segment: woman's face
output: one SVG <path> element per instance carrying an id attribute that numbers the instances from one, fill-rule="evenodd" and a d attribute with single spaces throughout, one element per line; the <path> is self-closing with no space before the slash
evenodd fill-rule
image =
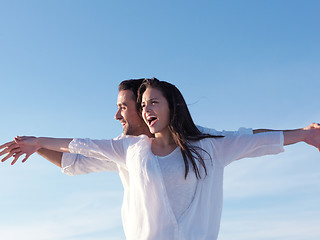
<path id="1" fill-rule="evenodd" d="M 158 89 L 149 87 L 149 88 L 145 89 L 147 90 L 143 93 L 141 106 L 142 108 L 142 116 L 152 134 L 164 132 L 162 131 L 169 131 L 168 127 L 169 123 L 170 112 L 168 103 L 166 99 Z"/>

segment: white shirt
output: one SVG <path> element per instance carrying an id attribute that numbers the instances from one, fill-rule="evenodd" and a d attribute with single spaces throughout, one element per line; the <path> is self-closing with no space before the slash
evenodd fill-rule
<path id="1" fill-rule="evenodd" d="M 183 158 L 180 149 L 178 148 L 170 154 L 164 157 L 157 157 L 170 204 L 176 218 L 178 220 L 191 203 L 194 196 L 197 184 L 197 179 L 190 169 L 191 173 L 185 179 L 185 167 Z M 114 162 L 108 161 L 101 161 L 100 159 L 88 158 L 81 155 L 64 153 L 62 160 L 62 168 L 64 172 L 70 175 L 81 174 L 103 171 L 118 171 L 118 167 Z M 237 131 L 218 131 L 214 129 L 206 128 L 201 126 L 197 126 L 200 131 L 207 134 L 224 136 L 228 135 L 253 134 L 252 129 L 248 128 L 241 128 Z M 114 139 L 120 139 L 127 136 L 123 135 L 123 134 Z"/>
<path id="2" fill-rule="evenodd" d="M 90 158 L 99 159 L 109 165 L 116 166 L 124 186 L 124 200 L 122 209 L 123 225 L 127 239 L 150 239 L 154 240 L 159 239 L 193 239 L 197 240 L 206 239 L 216 240 L 219 230 L 222 206 L 222 196 L 223 174 L 224 167 L 233 161 L 247 157 L 255 157 L 270 154 L 276 154 L 283 151 L 283 132 L 268 133 L 251 135 L 235 135 L 222 138 L 204 139 L 194 143 L 208 152 L 213 160 L 203 153 L 209 175 L 205 176 L 203 168 L 199 166 L 202 178 L 198 181 L 192 201 L 181 217 L 177 220 L 170 203 L 157 157 L 151 153 L 151 140 L 144 135 L 137 137 L 129 137 L 117 140 L 104 140 L 74 139 L 69 146 L 70 152 L 81 154 Z M 77 174 L 79 168 L 67 167 L 63 170 L 71 169 L 70 174 Z"/>
<path id="3" fill-rule="evenodd" d="M 161 172 L 164 184 L 167 194 L 169 202 L 171 206 L 176 219 L 179 220 L 182 215 L 185 211 L 190 205 L 194 197 L 197 184 L 197 179 L 193 171 L 192 166 L 189 170 L 187 177 L 185 179 L 185 166 L 182 154 L 178 147 L 172 152 L 166 156 L 156 156 Z"/>
<path id="4" fill-rule="evenodd" d="M 105 161 L 107 160 L 101 161 L 100 159 L 90 158 L 86 157 L 82 155 L 69 153 L 63 153 L 62 160 L 62 172 L 71 176 L 75 175 L 86 174 L 95 172 L 110 171 L 119 171 L 117 164 L 111 161 Z M 213 129 L 207 128 L 200 126 L 196 127 L 203 133 L 214 135 L 220 135 L 225 136 L 230 135 L 249 134 L 253 134 L 252 128 L 239 128 L 238 131 L 220 131 Z M 122 134 L 115 138 L 114 139 L 116 140 L 124 138 L 129 136 Z"/>

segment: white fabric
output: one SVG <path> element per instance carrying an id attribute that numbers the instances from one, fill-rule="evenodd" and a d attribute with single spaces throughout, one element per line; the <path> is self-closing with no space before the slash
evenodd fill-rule
<path id="1" fill-rule="evenodd" d="M 208 152 L 211 158 L 202 152 L 207 167 L 208 175 L 204 177 L 204 169 L 199 167 L 203 179 L 198 180 L 193 200 L 182 216 L 177 220 L 171 206 L 166 189 L 157 157 L 151 153 L 151 139 L 143 135 L 138 137 L 129 137 L 117 140 L 104 140 L 74 139 L 69 146 L 70 152 L 81 154 L 87 157 L 115 163 L 124 186 L 124 200 L 122 208 L 123 225 L 127 240 L 137 239 L 142 240 L 146 239 L 159 240 L 167 239 L 178 240 L 186 239 L 190 240 L 217 239 L 220 223 L 222 204 L 223 171 L 225 166 L 235 160 L 247 157 L 255 157 L 270 154 L 276 154 L 283 151 L 283 132 L 271 132 L 262 134 L 246 135 L 232 135 L 221 138 L 209 138 L 193 143 Z"/>
<path id="2" fill-rule="evenodd" d="M 167 156 L 163 157 L 157 156 L 163 179 L 169 202 L 176 219 L 179 219 L 192 201 L 195 194 L 197 184 L 197 180 L 191 169 L 190 173 L 185 180 L 185 167 L 182 155 L 180 149 L 178 148 Z M 62 166 L 63 172 L 70 175 L 85 174 L 93 172 L 110 171 L 117 171 L 124 172 L 118 168 L 117 164 L 111 161 L 85 157 L 79 154 L 63 153 Z M 220 135 L 224 136 L 228 135 L 253 134 L 252 129 L 248 128 L 241 128 L 237 131 L 218 131 L 213 129 L 197 126 L 201 132 L 213 135 Z M 124 185 L 127 181 L 126 174 L 123 174 Z M 127 136 L 123 135 L 123 134 L 114 139 L 120 139 Z"/>
<path id="3" fill-rule="evenodd" d="M 94 172 L 111 171 L 115 171 L 119 172 L 119 166 L 115 163 L 111 161 L 101 161 L 100 159 L 90 158 L 77 154 L 67 153 L 63 153 L 62 160 L 61 165 L 62 163 L 62 172 L 71 176 L 75 175 L 86 174 Z M 249 134 L 253 134 L 252 128 L 239 128 L 238 131 L 220 131 L 213 129 L 200 126 L 196 127 L 203 133 L 214 135 L 220 135 L 225 136 L 230 135 Z M 117 140 L 126 137 L 128 137 L 122 134 L 114 139 Z"/>
<path id="4" fill-rule="evenodd" d="M 197 127 L 200 131 L 200 132 L 213 135 L 227 136 L 231 135 L 248 134 L 253 134 L 253 132 L 252 128 L 246 128 L 242 127 L 237 130 L 239 131 L 224 131 L 226 130 L 220 131 L 213 129 L 200 126 L 197 125 Z"/>
<path id="5" fill-rule="evenodd" d="M 191 167 L 186 179 L 185 177 L 185 166 L 182 154 L 179 147 L 177 148 L 167 156 L 154 156 L 157 158 L 161 171 L 164 184 L 168 197 L 169 202 L 174 214 L 176 219 L 179 220 L 183 213 L 188 208 L 191 203 L 194 196 L 197 184 L 197 179 Z"/>
<path id="6" fill-rule="evenodd" d="M 61 161 L 62 171 L 62 172 L 71 176 L 96 172 L 109 171 L 118 171 L 118 167 L 117 164 L 111 161 L 102 161 L 99 159 L 86 157 L 82 155 L 78 154 L 67 153 L 63 153 Z M 122 134 L 115 138 L 113 139 L 117 140 L 125 137 L 127 136 Z"/>

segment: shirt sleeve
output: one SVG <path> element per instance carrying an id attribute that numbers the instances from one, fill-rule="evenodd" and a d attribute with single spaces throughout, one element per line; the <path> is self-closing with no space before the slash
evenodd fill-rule
<path id="1" fill-rule="evenodd" d="M 197 129 L 198 128 L 200 132 L 207 134 L 219 136 L 237 135 L 242 134 L 253 134 L 253 132 L 252 128 L 246 128 L 242 127 L 240 128 L 236 131 L 226 131 L 224 130 L 220 131 L 213 129 L 200 126 L 197 125 Z"/>
<path id="2" fill-rule="evenodd" d="M 76 138 L 71 141 L 69 145 L 69 149 L 70 153 L 79 154 L 91 159 L 94 159 L 106 161 L 111 161 L 124 167 L 125 167 L 126 152 L 124 146 L 124 142 L 130 138 L 125 138 L 117 140 L 114 139 L 110 140 L 92 140 L 87 138 L 83 139 Z"/>
<path id="3" fill-rule="evenodd" d="M 106 160 L 102 160 L 94 158 L 85 157 L 85 156 L 78 154 L 68 153 L 64 153 L 63 152 L 61 166 L 62 164 L 62 172 L 69 175 L 73 176 L 75 175 L 86 174 L 94 172 L 111 171 L 118 171 L 118 168 L 116 163 L 111 161 Z"/>
<path id="4" fill-rule="evenodd" d="M 225 166 L 229 164 L 233 161 L 238 160 L 244 158 L 250 158 L 257 157 L 265 155 L 270 155 L 277 154 L 284 151 L 283 147 L 284 143 L 283 131 L 278 132 L 269 132 L 249 135 L 247 134 L 233 135 L 220 138 L 216 138 L 211 141 L 214 141 L 213 147 L 214 147 L 215 156 L 222 165 Z"/>

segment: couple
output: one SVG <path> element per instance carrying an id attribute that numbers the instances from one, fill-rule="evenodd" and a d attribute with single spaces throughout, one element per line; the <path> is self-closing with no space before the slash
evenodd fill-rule
<path id="1" fill-rule="evenodd" d="M 139 89 L 137 95 L 137 102 L 133 101 L 137 92 L 119 88 L 117 119 L 123 124 L 124 134 L 137 136 L 124 136 L 111 140 L 69 139 L 39 138 L 31 137 L 16 137 L 15 141 L 4 144 L 0 148 L 5 148 L 0 154 L 7 154 L 4 160 L 14 156 L 13 165 L 22 154 L 27 154 L 23 161 L 36 151 L 57 165 L 63 167 L 63 171 L 72 175 L 107 170 L 118 171 L 125 189 L 122 209 L 123 225 L 127 239 L 217 239 L 220 222 L 222 206 L 222 191 L 224 167 L 233 161 L 247 157 L 256 157 L 269 154 L 276 154 L 283 151 L 283 146 L 303 141 L 320 149 L 320 124 L 312 124 L 303 129 L 279 131 L 270 131 L 265 133 L 253 134 L 209 134 L 201 132 L 194 124 L 182 95 L 174 85 L 155 79 L 145 79 Z M 143 118 L 134 110 L 137 106 Z M 255 130 L 253 133 L 264 132 L 269 130 Z"/>

